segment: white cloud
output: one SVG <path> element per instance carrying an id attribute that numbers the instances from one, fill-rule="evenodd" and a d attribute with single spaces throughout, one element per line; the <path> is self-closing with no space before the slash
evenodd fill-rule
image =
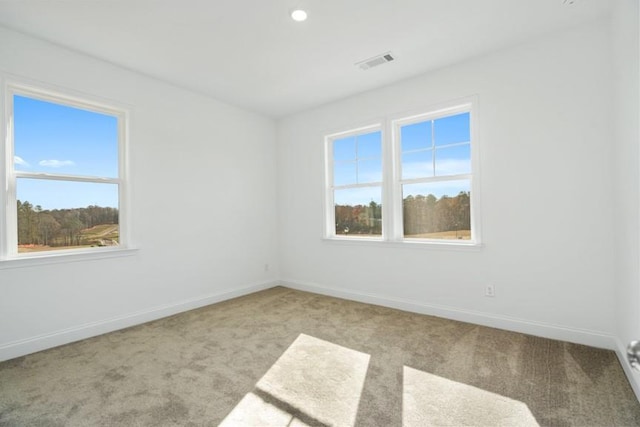
<path id="1" fill-rule="evenodd" d="M 51 159 L 53 160 L 41 160 L 39 163 L 40 166 L 44 166 L 48 167 L 57 168 L 68 166 L 74 166 L 75 164 L 73 161 L 69 160 L 57 160 Z"/>
<path id="2" fill-rule="evenodd" d="M 25 161 L 25 160 L 18 156 L 14 156 L 14 164 L 17 165 L 28 167 L 30 166 L 28 162 Z"/>

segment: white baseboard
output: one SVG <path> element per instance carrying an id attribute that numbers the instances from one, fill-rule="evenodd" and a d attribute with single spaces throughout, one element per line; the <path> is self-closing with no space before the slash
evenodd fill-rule
<path id="1" fill-rule="evenodd" d="M 614 336 L 601 332 L 567 327 L 475 311 L 465 310 L 452 307 L 420 303 L 408 300 L 367 293 L 344 290 L 318 284 L 287 279 L 252 284 L 239 289 L 235 289 L 181 301 L 177 303 L 160 306 L 130 314 L 82 325 L 0 345 L 0 361 L 3 361 L 136 325 L 245 295 L 280 285 L 294 289 L 423 314 L 430 315 L 554 339 L 614 350 L 636 396 L 640 401 L 640 372 L 633 371 L 626 359 L 626 347 Z"/>
<path id="2" fill-rule="evenodd" d="M 249 285 L 239 289 L 235 289 L 185 300 L 176 303 L 168 304 L 129 314 L 108 319 L 85 324 L 0 345 L 0 361 L 6 360 L 77 341 L 117 330 L 155 320 L 182 312 L 245 295 L 279 285 L 276 280 Z"/>
<path id="3" fill-rule="evenodd" d="M 409 300 L 355 291 L 349 291 L 319 284 L 285 279 L 280 281 L 281 285 L 289 288 L 321 294 L 356 301 L 398 309 L 406 311 L 429 315 L 512 331 L 553 339 L 613 350 L 617 350 L 616 340 L 614 336 L 598 331 L 594 331 L 563 326 L 476 311 L 461 309 L 453 307 L 422 303 Z"/>
<path id="4" fill-rule="evenodd" d="M 637 398 L 640 402 L 640 372 L 634 370 L 629 363 L 627 359 L 626 352 L 626 347 L 620 340 L 616 338 L 616 353 L 626 375 L 633 390 Z"/>

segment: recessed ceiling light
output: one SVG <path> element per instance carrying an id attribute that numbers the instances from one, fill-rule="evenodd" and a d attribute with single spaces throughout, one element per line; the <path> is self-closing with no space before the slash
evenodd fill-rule
<path id="1" fill-rule="evenodd" d="M 298 22 L 301 22 L 306 20 L 308 15 L 306 11 L 301 9 L 296 9 L 291 12 L 291 15 L 292 19 Z"/>

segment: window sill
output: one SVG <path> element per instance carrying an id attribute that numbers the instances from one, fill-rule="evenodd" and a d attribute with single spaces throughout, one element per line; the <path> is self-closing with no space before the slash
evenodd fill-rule
<path id="1" fill-rule="evenodd" d="M 14 258 L 0 260 L 0 269 L 22 268 L 53 264 L 77 262 L 131 256 L 135 255 L 139 249 L 135 248 L 119 248 L 115 249 L 104 249 L 85 251 L 81 250 L 59 251 L 59 253 L 35 254 L 24 254 Z"/>
<path id="2" fill-rule="evenodd" d="M 481 243 L 471 242 L 459 242 L 455 241 L 451 242 L 447 241 L 417 240 L 392 241 L 379 238 L 359 237 L 352 238 L 332 237 L 326 237 L 322 239 L 324 243 L 351 246 L 366 246 L 392 248 L 431 250 L 460 251 L 479 251 L 485 246 Z"/>

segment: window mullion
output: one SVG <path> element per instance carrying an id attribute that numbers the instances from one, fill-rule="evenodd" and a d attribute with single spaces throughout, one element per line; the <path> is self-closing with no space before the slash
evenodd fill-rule
<path id="1" fill-rule="evenodd" d="M 101 177 L 57 174 L 41 173 L 36 173 L 20 171 L 15 171 L 13 175 L 17 178 L 39 179 L 44 180 L 66 181 L 85 182 L 120 184 L 120 178 L 113 178 Z"/>
<path id="2" fill-rule="evenodd" d="M 400 181 L 401 184 L 409 184 L 428 183 L 435 182 L 454 181 L 458 180 L 471 179 L 472 174 L 459 174 L 455 175 L 449 175 L 430 177 L 416 178 L 401 180 Z"/>
<path id="3" fill-rule="evenodd" d="M 368 182 L 366 183 L 361 183 L 344 185 L 334 186 L 330 186 L 330 187 L 333 191 L 338 190 L 352 189 L 359 188 L 373 187 L 382 186 L 384 182 Z"/>
<path id="4" fill-rule="evenodd" d="M 391 205 L 388 210 L 390 214 L 388 223 L 390 228 L 389 241 L 400 241 L 402 237 L 402 189 L 400 183 L 402 173 L 401 166 L 401 136 L 400 129 L 398 125 L 390 121 L 389 126 L 391 130 L 390 137 L 389 152 L 391 156 L 391 169 L 387 176 L 389 200 Z"/>

